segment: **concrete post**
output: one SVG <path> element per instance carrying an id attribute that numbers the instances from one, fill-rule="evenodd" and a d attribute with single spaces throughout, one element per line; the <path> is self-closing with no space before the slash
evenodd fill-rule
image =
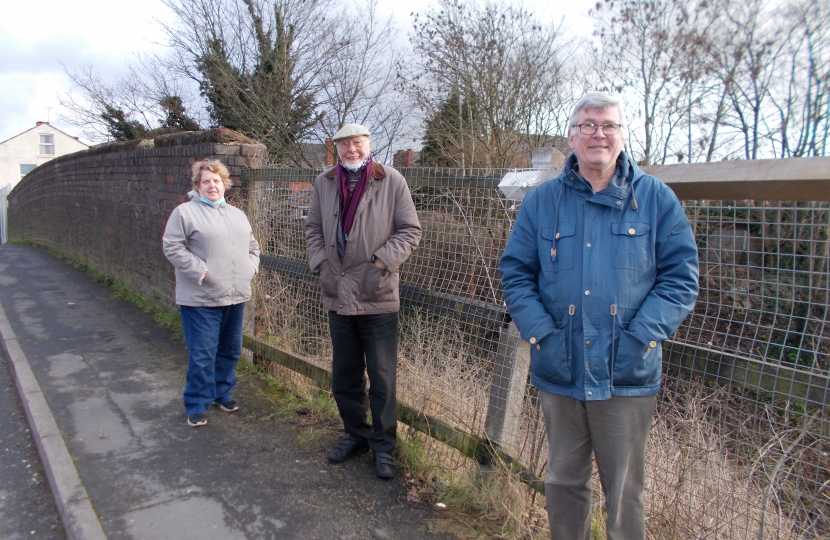
<path id="1" fill-rule="evenodd" d="M 519 434 L 527 386 L 530 361 L 529 344 L 521 338 L 515 324 L 511 321 L 507 329 L 501 331 L 493 373 L 485 427 L 486 436 L 509 455 L 519 448 Z"/>

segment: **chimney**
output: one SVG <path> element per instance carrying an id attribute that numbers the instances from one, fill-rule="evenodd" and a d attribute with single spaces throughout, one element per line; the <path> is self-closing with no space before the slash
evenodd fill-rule
<path id="1" fill-rule="evenodd" d="M 405 150 L 398 150 L 393 156 L 393 167 L 398 168 L 414 167 L 414 151 L 410 149 Z"/>
<path id="2" fill-rule="evenodd" d="M 39 126 L 46 124 L 44 125 L 49 125 L 49 122 L 39 121 L 36 122 L 36 127 Z"/>
<path id="3" fill-rule="evenodd" d="M 333 142 L 330 138 L 325 139 L 326 153 L 326 166 L 335 166 L 335 150 Z"/>

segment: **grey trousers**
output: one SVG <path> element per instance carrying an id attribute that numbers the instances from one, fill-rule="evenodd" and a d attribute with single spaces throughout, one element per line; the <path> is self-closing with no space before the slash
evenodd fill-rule
<path id="1" fill-rule="evenodd" d="M 656 397 L 613 397 L 609 400 L 585 402 L 540 391 L 542 409 L 545 416 L 549 446 L 549 455 L 545 482 L 546 498 L 552 540 L 590 540 L 592 494 L 590 482 L 592 467 L 591 454 L 595 455 L 606 503 L 606 528 L 608 540 L 645 540 L 644 506 L 643 497 L 646 444 L 656 405 Z"/>

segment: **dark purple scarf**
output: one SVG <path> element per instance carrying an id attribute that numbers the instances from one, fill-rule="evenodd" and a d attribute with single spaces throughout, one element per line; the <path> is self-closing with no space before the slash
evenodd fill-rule
<path id="1" fill-rule="evenodd" d="M 373 157 L 370 155 L 360 178 L 352 193 L 350 189 L 350 178 L 348 172 L 343 167 L 341 163 L 337 164 L 338 186 L 341 199 L 341 224 L 344 237 L 344 241 L 348 241 L 348 235 L 352 227 L 357 208 L 372 176 L 373 166 Z"/>

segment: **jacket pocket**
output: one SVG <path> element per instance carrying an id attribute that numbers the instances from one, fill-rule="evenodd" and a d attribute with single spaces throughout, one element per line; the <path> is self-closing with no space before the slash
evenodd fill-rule
<path id="1" fill-rule="evenodd" d="M 333 271 L 331 265 L 328 260 L 324 260 L 321 264 L 319 275 L 319 279 L 323 297 L 336 298 L 338 297 L 338 278 Z"/>
<path id="2" fill-rule="evenodd" d="M 613 241 L 612 246 L 612 265 L 617 268 L 638 270 L 647 268 L 652 258 L 649 251 L 650 228 L 649 224 L 640 222 L 621 222 L 612 224 Z"/>
<path id="3" fill-rule="evenodd" d="M 545 381 L 555 384 L 569 384 L 573 382 L 573 369 L 567 353 L 567 331 L 559 330 L 548 335 L 537 344 L 530 346 L 531 370 L 535 376 Z"/>
<path id="4" fill-rule="evenodd" d="M 661 346 L 651 349 L 627 331 L 621 331 L 617 345 L 617 349 L 614 366 L 613 381 L 614 386 L 625 386 L 644 387 L 659 383 L 661 368 Z"/>
<path id="5" fill-rule="evenodd" d="M 359 300 L 363 302 L 381 302 L 394 300 L 395 296 L 394 294 L 397 283 L 396 274 L 386 269 L 382 269 L 367 261 L 366 267 L 364 271 L 359 293 Z"/>
<path id="6" fill-rule="evenodd" d="M 229 297 L 233 284 L 233 277 L 223 265 L 216 265 L 212 264 L 213 260 L 206 260 L 207 270 L 207 276 L 200 286 L 202 290 L 210 300 L 218 302 L 225 300 Z"/>
<path id="7" fill-rule="evenodd" d="M 556 272 L 572 269 L 574 265 L 575 233 L 576 228 L 574 224 L 559 224 L 558 229 L 550 227 L 545 227 L 541 229 L 540 233 L 543 240 L 541 243 L 545 250 L 540 257 L 543 270 L 550 272 Z"/>

